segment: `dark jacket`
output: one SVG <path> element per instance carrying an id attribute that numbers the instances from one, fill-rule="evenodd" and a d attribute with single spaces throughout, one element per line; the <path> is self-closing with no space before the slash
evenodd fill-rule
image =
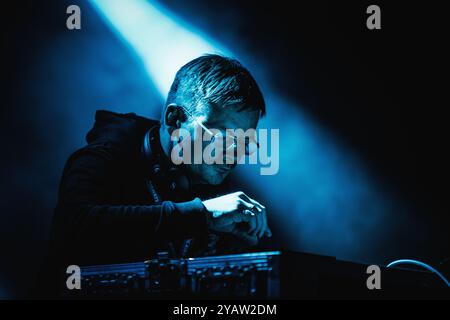
<path id="1" fill-rule="evenodd" d="M 105 111 L 97 111 L 94 126 L 87 135 L 87 145 L 71 155 L 64 168 L 54 217 L 51 246 L 53 260 L 57 260 L 59 265 L 67 266 L 71 264 L 84 265 L 133 261 L 140 261 L 151 258 L 158 251 L 168 251 L 172 255 L 181 255 L 181 251 L 190 243 L 185 239 L 193 239 L 197 249 L 207 248 L 208 237 L 206 211 L 197 193 L 192 190 L 167 189 L 167 185 L 173 183 L 171 175 L 162 175 L 162 181 L 152 181 L 153 177 L 149 171 L 153 160 L 143 156 L 142 147 L 144 135 L 151 129 L 160 149 L 158 129 L 159 122 L 141 117 L 134 114 L 121 114 Z M 153 183 L 162 201 L 157 202 L 149 189 L 148 182 Z M 160 161 L 169 162 L 166 156 Z M 163 170 L 169 169 L 163 165 Z"/>

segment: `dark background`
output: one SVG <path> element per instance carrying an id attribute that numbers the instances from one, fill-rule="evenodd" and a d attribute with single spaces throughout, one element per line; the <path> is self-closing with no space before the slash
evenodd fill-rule
<path id="1" fill-rule="evenodd" d="M 442 2 L 435 1 L 416 4 L 407 1 L 375 2 L 313 1 L 277 2 L 247 1 L 165 0 L 160 3 L 231 49 L 239 42 L 240 50 L 264 67 L 270 87 L 285 98 L 302 106 L 302 111 L 353 150 L 380 184 L 382 190 L 397 199 L 380 226 L 391 231 L 373 240 L 379 244 L 352 254 L 320 248 L 317 253 L 382 264 L 397 258 L 419 258 L 437 267 L 450 253 L 448 186 L 449 173 L 447 112 L 448 104 L 448 41 L 447 22 Z M 92 125 L 94 110 L 114 105 L 118 96 L 127 104 L 115 107 L 115 111 L 128 112 L 148 109 L 146 116 L 159 117 L 160 102 L 139 62 L 122 45 L 85 1 L 33 1 L 29 0 L 12 7 L 2 6 L 1 31 L 2 42 L 1 174 L 0 241 L 0 297 L 24 297 L 33 281 L 45 255 L 53 207 L 60 175 L 65 159 L 77 147 L 82 145 L 85 132 Z M 83 15 L 83 30 L 75 32 L 65 29 L 66 7 L 71 3 L 80 5 Z M 382 9 L 382 30 L 370 31 L 365 26 L 365 7 L 377 3 Z M 280 246 L 315 252 L 314 247 L 292 245 L 293 237 L 281 236 L 274 239 Z M 287 220 L 278 221 L 272 216 L 273 231 L 282 231 Z M 238 186 L 252 188 L 251 184 L 235 177 Z"/>

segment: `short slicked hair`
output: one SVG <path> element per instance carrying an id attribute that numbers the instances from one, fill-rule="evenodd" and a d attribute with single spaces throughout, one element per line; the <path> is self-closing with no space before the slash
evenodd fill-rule
<path id="1" fill-rule="evenodd" d="M 171 86 L 166 103 L 167 106 L 172 103 L 183 106 L 188 109 L 191 114 L 196 115 L 203 115 L 207 112 L 208 108 L 214 105 L 221 107 L 235 107 L 238 111 L 247 110 L 251 110 L 260 111 L 260 116 L 264 116 L 266 112 L 265 103 L 263 96 L 256 82 L 248 70 L 237 60 L 219 55 L 213 54 L 209 54 L 197 58 L 189 62 L 179 69 Z"/>

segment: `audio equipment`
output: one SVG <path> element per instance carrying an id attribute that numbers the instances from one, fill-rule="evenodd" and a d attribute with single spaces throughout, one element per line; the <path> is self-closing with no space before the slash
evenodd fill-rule
<path id="1" fill-rule="evenodd" d="M 368 265 L 342 261 L 331 257 L 287 251 L 271 251 L 181 259 L 170 259 L 166 253 L 161 253 L 153 259 L 136 263 L 81 267 L 81 290 L 68 290 L 63 294 L 76 297 L 167 298 L 277 298 L 290 299 L 313 298 L 363 298 L 374 299 L 397 298 L 449 298 L 449 289 L 434 273 L 407 269 L 379 267 L 380 288 L 371 288 L 368 284 L 372 275 Z"/>

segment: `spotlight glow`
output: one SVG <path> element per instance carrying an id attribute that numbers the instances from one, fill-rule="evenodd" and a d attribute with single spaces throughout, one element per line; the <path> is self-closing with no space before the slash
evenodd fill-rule
<path id="1" fill-rule="evenodd" d="M 259 64 L 249 57 L 244 64 L 253 72 L 264 91 L 269 115 L 261 121 L 261 127 L 280 129 L 280 171 L 274 176 L 261 176 L 255 166 L 239 166 L 234 174 L 244 178 L 270 207 L 273 223 L 282 225 L 283 232 L 281 236 L 289 249 L 332 255 L 343 259 L 366 260 L 367 252 L 377 249 L 389 235 L 393 217 L 404 219 L 404 211 L 399 211 L 391 198 L 385 196 L 375 178 L 371 176 L 357 156 L 333 134 L 302 112 L 302 108 L 270 90 L 270 82 Z M 233 57 L 230 52 L 214 42 L 208 36 L 186 24 L 172 13 L 156 5 L 154 1 L 136 0 L 90 0 L 96 9 L 129 48 L 138 55 L 163 99 L 165 99 L 176 72 L 183 64 L 205 53 L 218 53 Z M 239 49 L 239 38 L 234 49 L 239 55 L 238 60 L 242 61 L 245 56 Z"/>
<path id="2" fill-rule="evenodd" d="M 101 15 L 120 36 L 122 40 L 134 50 L 142 61 L 163 98 L 167 95 L 176 72 L 182 65 L 199 56 L 208 53 L 217 53 L 232 56 L 231 53 L 215 44 L 200 32 L 185 24 L 181 20 L 154 3 L 144 0 L 91 0 L 91 2 Z"/>

